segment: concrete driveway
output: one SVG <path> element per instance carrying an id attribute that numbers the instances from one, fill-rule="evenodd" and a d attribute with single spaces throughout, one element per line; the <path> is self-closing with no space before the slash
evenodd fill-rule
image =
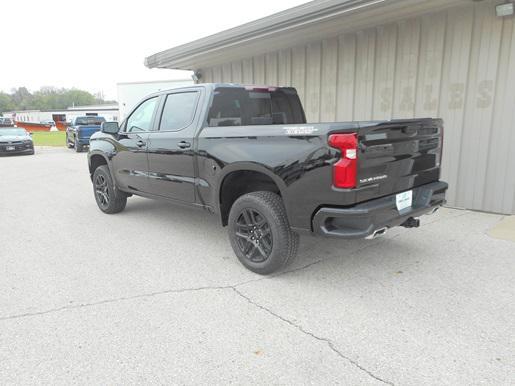
<path id="1" fill-rule="evenodd" d="M 382 239 L 350 242 L 302 237 L 299 258 L 287 271 L 267 279 L 245 270 L 234 257 L 224 228 L 219 227 L 217 218 L 206 213 L 139 198 L 130 198 L 126 211 L 114 216 L 103 215 L 96 207 L 87 170 L 86 155 L 63 149 L 38 148 L 36 156 L 2 157 L 0 161 L 0 384 L 134 384 L 138 383 L 211 384 L 445 384 L 478 384 L 503 385 L 515 384 L 515 243 L 488 237 L 487 232 L 502 220 L 502 216 L 447 209 L 424 219 L 421 229 L 394 229 Z"/>

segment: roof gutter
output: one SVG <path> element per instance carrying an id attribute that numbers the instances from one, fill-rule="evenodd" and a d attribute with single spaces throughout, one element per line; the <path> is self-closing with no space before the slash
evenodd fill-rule
<path id="1" fill-rule="evenodd" d="M 145 58 L 145 65 L 149 68 L 166 68 L 189 69 L 181 66 L 181 62 L 189 62 L 197 56 L 218 52 L 222 50 L 272 36 L 276 34 L 282 33 L 354 12 L 386 2 L 388 0 L 320 0 L 310 2 L 258 20 L 167 50 L 155 54 Z"/>

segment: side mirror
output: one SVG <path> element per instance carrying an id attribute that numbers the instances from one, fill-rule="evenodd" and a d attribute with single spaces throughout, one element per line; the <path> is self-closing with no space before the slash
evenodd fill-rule
<path id="1" fill-rule="evenodd" d="M 112 134 L 117 134 L 119 131 L 119 127 L 118 122 L 113 122 L 115 121 L 111 122 L 103 122 L 101 125 L 101 130 L 103 133 Z"/>

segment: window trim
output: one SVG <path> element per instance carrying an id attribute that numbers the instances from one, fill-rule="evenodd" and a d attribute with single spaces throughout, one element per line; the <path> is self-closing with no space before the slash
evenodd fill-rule
<path id="1" fill-rule="evenodd" d="M 173 133 L 182 131 L 192 125 L 194 121 L 196 116 L 200 98 L 200 90 L 196 89 L 189 90 L 182 90 L 165 94 L 163 98 L 163 101 L 157 126 L 156 132 L 161 132 L 165 133 L 169 132 Z M 196 93 L 196 98 L 192 116 L 190 121 L 179 129 L 171 130 L 161 130 L 161 124 L 162 122 L 167 100 L 169 96 L 173 95 L 182 94 L 186 93 Z"/>
<path id="2" fill-rule="evenodd" d="M 123 130 L 119 133 L 123 133 L 125 135 L 132 135 L 142 133 L 149 133 L 154 131 L 153 129 L 158 108 L 159 108 L 161 95 L 155 95 L 145 99 L 138 104 L 125 119 L 123 123 Z M 128 122 L 131 117 L 141 105 L 152 99 L 156 99 L 156 104 L 153 111 L 149 130 L 141 131 L 133 131 L 129 132 L 127 129 Z"/>

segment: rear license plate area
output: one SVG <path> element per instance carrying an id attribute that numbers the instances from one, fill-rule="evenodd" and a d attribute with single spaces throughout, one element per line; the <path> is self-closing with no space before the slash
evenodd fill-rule
<path id="1" fill-rule="evenodd" d="M 405 212 L 410 209 L 411 209 L 413 201 L 413 191 L 411 190 L 396 195 L 396 204 L 397 210 L 401 213 Z"/>

